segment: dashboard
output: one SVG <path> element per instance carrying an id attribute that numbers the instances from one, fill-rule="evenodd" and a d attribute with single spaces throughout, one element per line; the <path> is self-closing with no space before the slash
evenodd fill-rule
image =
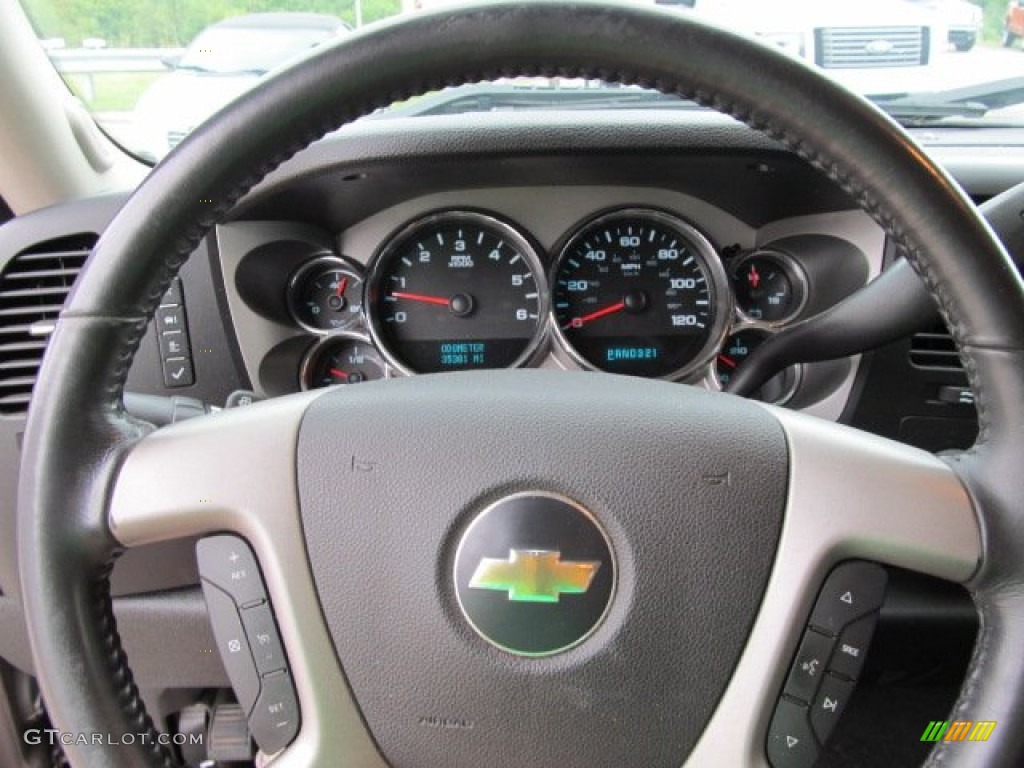
<path id="1" fill-rule="evenodd" d="M 175 404 L 227 407 L 325 385 L 362 386 L 362 381 L 476 367 L 534 367 L 595 370 L 668 379 L 684 386 L 719 388 L 755 343 L 830 307 L 877 276 L 896 256 L 882 228 L 829 179 L 782 147 L 728 118 L 705 112 L 625 112 L 511 113 L 362 121 L 320 141 L 276 169 L 198 244 L 141 342 L 126 384 L 130 394 Z M 0 229 L 0 308 L 20 321 L 0 329 L 0 655 L 21 669 L 32 669 L 20 608 L 14 526 L 20 444 L 34 369 L 45 347 L 45 322 L 69 291 L 74 275 L 128 193 L 113 193 L 20 216 Z M 761 390 L 763 399 L 933 450 L 968 446 L 978 428 L 965 377 L 941 325 L 931 331 L 855 357 L 799 366 Z M 119 622 L 138 680 L 148 687 L 222 687 L 227 681 L 216 655 L 193 653 L 212 641 L 196 570 L 193 541 L 132 549 L 118 561 L 113 574 Z M 979 203 L 1024 178 L 1024 153 L 978 145 L 980 135 L 935 131 L 923 137 Z M 38 286 L 26 284 L 45 261 Z"/>
<path id="2" fill-rule="evenodd" d="M 312 231 L 293 222 L 237 222 L 218 228 L 217 242 L 229 305 L 245 364 L 260 396 L 373 379 L 476 368 L 533 366 L 590 370 L 667 379 L 718 390 L 755 346 L 783 328 L 834 304 L 878 274 L 884 256 L 884 236 L 867 216 L 856 211 L 779 220 L 758 229 L 697 197 L 661 187 L 555 186 L 485 188 L 429 194 L 391 206 L 337 233 Z M 766 385 L 758 396 L 837 417 L 856 371 L 856 360 L 793 367 Z"/>

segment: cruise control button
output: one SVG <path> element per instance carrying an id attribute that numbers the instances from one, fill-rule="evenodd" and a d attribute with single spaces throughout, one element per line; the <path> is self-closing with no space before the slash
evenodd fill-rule
<path id="1" fill-rule="evenodd" d="M 286 661 L 283 649 L 270 607 L 267 602 L 253 607 L 244 609 L 241 614 L 246 633 L 258 671 L 262 676 L 270 672 L 286 668 Z"/>
<path id="2" fill-rule="evenodd" d="M 827 741 L 839 719 L 854 689 L 854 683 L 833 676 L 827 675 L 816 698 L 811 707 L 811 723 L 814 733 L 822 744 Z"/>
<path id="3" fill-rule="evenodd" d="M 816 603 L 809 624 L 831 635 L 836 635 L 849 623 L 860 617 L 873 612 L 882 605 L 888 575 L 880 565 L 864 562 L 851 562 L 840 565 L 829 575 Z"/>
<path id="4" fill-rule="evenodd" d="M 838 639 L 829 667 L 829 671 L 837 673 L 853 680 L 857 679 L 863 666 L 870 642 L 877 620 L 877 614 L 873 613 L 852 623 L 843 630 Z"/>
<path id="5" fill-rule="evenodd" d="M 833 648 L 834 639 L 812 630 L 807 630 L 802 640 L 785 686 L 785 693 L 806 702 L 811 702 L 823 677 Z"/>
<path id="6" fill-rule="evenodd" d="M 197 558 L 200 575 L 226 592 L 242 607 L 263 601 L 266 597 L 257 562 L 247 543 L 239 537 L 230 535 L 215 535 L 200 540 L 197 544 Z"/>
<path id="7" fill-rule="evenodd" d="M 766 749 L 769 761 L 774 768 L 811 768 L 818 757 L 819 750 L 808 721 L 808 708 L 788 700 L 782 698 L 778 703 L 769 728 Z"/>
<path id="8" fill-rule="evenodd" d="M 252 709 L 260 692 L 260 680 L 256 668 L 235 603 L 229 595 L 207 580 L 203 580 L 202 585 L 215 639 L 227 673 L 239 702 L 247 713 Z"/>
<path id="9" fill-rule="evenodd" d="M 299 719 L 298 704 L 290 675 L 286 672 L 281 672 L 263 679 L 263 688 L 258 700 L 249 717 L 249 726 L 254 738 L 264 752 L 270 754 L 276 753 L 290 743 L 298 731 Z"/>

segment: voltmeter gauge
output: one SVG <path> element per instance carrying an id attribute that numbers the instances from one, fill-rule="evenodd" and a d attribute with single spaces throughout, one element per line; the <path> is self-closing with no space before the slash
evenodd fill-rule
<path id="1" fill-rule="evenodd" d="M 718 385 L 724 389 L 731 379 L 733 374 L 753 352 L 759 346 L 770 337 L 771 331 L 750 327 L 734 331 L 729 335 L 714 363 L 714 372 Z M 799 364 L 787 368 L 768 381 L 750 397 L 754 399 L 779 405 L 786 403 L 793 397 L 800 383 L 802 369 Z"/>

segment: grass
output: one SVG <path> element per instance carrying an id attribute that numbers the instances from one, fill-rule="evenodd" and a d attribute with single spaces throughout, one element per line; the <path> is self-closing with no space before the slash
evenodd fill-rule
<path id="1" fill-rule="evenodd" d="M 140 95 L 152 83 L 166 73 L 160 72 L 148 73 L 99 73 L 91 75 L 65 74 L 65 80 L 72 91 L 76 95 L 94 112 L 117 111 L 133 111 Z"/>

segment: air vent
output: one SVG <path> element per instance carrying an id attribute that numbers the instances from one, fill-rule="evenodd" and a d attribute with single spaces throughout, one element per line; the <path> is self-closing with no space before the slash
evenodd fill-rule
<path id="1" fill-rule="evenodd" d="M 933 370 L 962 371 L 963 367 L 954 342 L 944 324 L 940 322 L 927 331 L 916 334 L 912 337 L 909 358 L 911 364 L 919 368 Z"/>
<path id="2" fill-rule="evenodd" d="M 0 414 L 9 415 L 26 413 L 48 337 L 44 329 L 45 321 L 55 320 L 65 301 L 72 285 L 97 239 L 96 235 L 75 235 L 41 243 L 18 254 L 10 260 L 0 276 Z"/>

